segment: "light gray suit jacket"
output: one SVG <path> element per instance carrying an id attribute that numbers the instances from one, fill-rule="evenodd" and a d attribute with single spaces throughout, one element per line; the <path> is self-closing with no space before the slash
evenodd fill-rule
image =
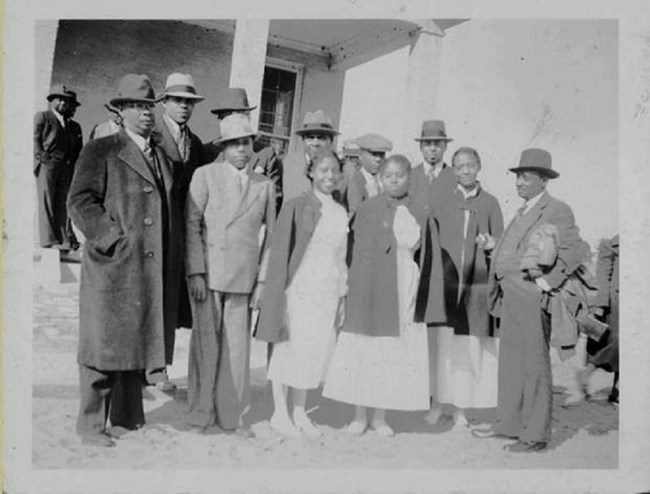
<path id="1" fill-rule="evenodd" d="M 274 226 L 276 214 L 274 186 L 271 180 L 250 170 L 247 171 L 248 181 L 239 198 L 234 175 L 228 167 L 233 166 L 226 162 L 215 162 L 196 169 L 192 178 L 186 204 L 186 258 L 187 276 L 201 273 L 206 274 L 208 287 L 212 290 L 234 293 L 251 293 L 259 274 L 261 279 L 266 270 L 265 266 L 260 267 L 262 253 L 266 251 Z M 260 232 L 263 224 L 267 227 L 264 241 L 260 243 Z"/>

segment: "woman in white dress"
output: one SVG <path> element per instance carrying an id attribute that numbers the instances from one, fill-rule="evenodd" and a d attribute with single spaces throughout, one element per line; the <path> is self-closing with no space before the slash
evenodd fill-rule
<path id="1" fill-rule="evenodd" d="M 322 395 L 335 400 L 356 405 L 354 419 L 346 430 L 353 434 L 361 434 L 368 428 L 367 407 L 376 408 L 371 425 L 379 434 L 390 436 L 394 434 L 385 417 L 385 409 L 404 410 L 427 410 L 429 405 L 429 384 L 426 313 L 426 308 L 416 311 L 416 300 L 420 288 L 426 284 L 428 293 L 440 294 L 442 289 L 430 289 L 428 275 L 424 283 L 420 284 L 420 269 L 413 256 L 417 249 L 422 256 L 426 247 L 431 251 L 431 225 L 423 212 L 410 204 L 407 193 L 411 166 L 405 157 L 398 155 L 387 158 L 380 171 L 383 193 L 362 203 L 353 219 L 353 248 L 349 279 L 350 288 L 346 308 L 346 320 L 336 346 Z M 442 301 L 437 299 L 438 310 L 434 320 L 444 320 L 444 315 L 440 314 Z M 429 264 L 440 265 L 439 249 Z M 433 244 L 437 248 L 437 235 Z M 438 274 L 437 283 L 441 286 Z"/>
<path id="2" fill-rule="evenodd" d="M 464 410 L 478 408 L 492 408 L 497 406 L 498 341 L 494 336 L 494 323 L 488 313 L 487 300 L 487 287 L 490 253 L 503 231 L 503 219 L 498 200 L 482 188 L 476 177 L 482 166 L 478 152 L 472 148 L 464 147 L 457 150 L 452 157 L 452 167 L 458 179 L 458 185 L 434 212 L 439 227 L 444 269 L 446 311 L 448 318 L 446 325 L 437 329 L 437 362 L 435 376 L 436 401 L 426 419 L 430 424 L 438 421 L 443 414 L 452 416 L 456 427 L 469 426 Z"/>
<path id="3" fill-rule="evenodd" d="M 336 327 L 341 324 L 344 316 L 344 298 L 347 291 L 347 270 L 346 261 L 348 221 L 346 210 L 332 198 L 332 194 L 340 177 L 340 163 L 331 152 L 314 159 L 306 173 L 312 182 L 311 191 L 286 203 L 282 208 L 273 238 L 269 260 L 268 282 L 261 308 L 256 338 L 274 343 L 268 369 L 267 377 L 272 383 L 274 410 L 270 423 L 274 430 L 289 436 L 298 436 L 302 433 L 313 436 L 321 435 L 320 430 L 314 425 L 305 412 L 307 390 L 316 389 L 323 382 L 336 341 Z M 293 414 L 289 413 L 287 402 L 289 386 L 292 390 Z"/>

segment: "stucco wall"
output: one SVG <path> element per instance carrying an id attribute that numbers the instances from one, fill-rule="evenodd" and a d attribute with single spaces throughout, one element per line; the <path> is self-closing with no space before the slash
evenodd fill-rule
<path id="1" fill-rule="evenodd" d="M 552 153 L 555 167 L 562 176 L 550 184 L 549 191 L 572 206 L 584 238 L 594 245 L 602 237 L 614 235 L 618 230 L 618 27 L 616 21 L 501 21 L 471 20 L 447 30 L 443 43 L 438 110 L 432 117 L 446 120 L 448 134 L 456 139 L 448 147 L 447 158 L 462 144 L 477 148 L 484 162 L 481 178 L 485 186 L 500 199 L 507 221 L 521 204 L 514 188 L 514 176 L 506 170 L 517 163 L 521 149 L 534 146 L 546 148 Z M 366 132 L 379 132 L 397 141 L 406 117 L 406 70 L 408 62 L 408 49 L 403 49 L 348 71 L 341 120 L 342 138 L 353 137 Z M 414 144 L 395 148 L 415 159 L 420 158 Z"/>

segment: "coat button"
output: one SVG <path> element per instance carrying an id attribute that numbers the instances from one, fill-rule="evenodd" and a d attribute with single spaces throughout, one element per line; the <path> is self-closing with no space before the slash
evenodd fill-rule
<path id="1" fill-rule="evenodd" d="M 147 193 L 152 193 L 153 191 L 153 187 L 149 186 L 145 186 L 143 189 L 144 192 Z"/>
<path id="2" fill-rule="evenodd" d="M 144 223 L 146 226 L 150 226 L 154 224 L 154 220 L 152 218 L 148 217 L 147 217 L 145 218 L 144 219 Z"/>
<path id="3" fill-rule="evenodd" d="M 154 257 L 154 253 L 151 251 L 147 251 L 145 254 L 146 257 L 148 258 L 152 258 Z"/>

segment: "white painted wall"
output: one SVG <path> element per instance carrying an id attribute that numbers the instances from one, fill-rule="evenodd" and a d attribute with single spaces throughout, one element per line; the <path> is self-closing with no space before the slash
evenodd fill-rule
<path id="1" fill-rule="evenodd" d="M 430 117 L 446 120 L 448 134 L 456 139 L 449 146 L 447 157 L 460 145 L 469 145 L 478 149 L 485 165 L 481 175 L 484 186 L 499 198 L 508 221 L 521 202 L 514 189 L 514 176 L 506 170 L 516 164 L 522 149 L 535 146 L 549 149 L 561 177 L 550 184 L 549 191 L 572 206 L 583 237 L 593 245 L 602 237 L 611 236 L 618 232 L 618 34 L 616 21 L 501 21 L 473 20 L 447 30 L 442 55 L 442 70 L 437 114 Z M 343 139 L 372 131 L 397 139 L 405 116 L 405 93 L 408 50 L 404 49 L 348 71 L 341 115 Z M 415 158 L 413 148 L 395 149 Z"/>

